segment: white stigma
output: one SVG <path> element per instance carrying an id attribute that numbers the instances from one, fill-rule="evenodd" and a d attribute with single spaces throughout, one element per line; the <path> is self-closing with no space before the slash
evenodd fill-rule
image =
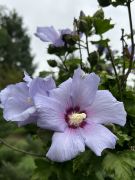
<path id="1" fill-rule="evenodd" d="M 69 115 L 69 121 L 70 125 L 79 126 L 81 122 L 82 123 L 86 118 L 86 114 L 84 113 L 71 113 L 73 114 Z"/>

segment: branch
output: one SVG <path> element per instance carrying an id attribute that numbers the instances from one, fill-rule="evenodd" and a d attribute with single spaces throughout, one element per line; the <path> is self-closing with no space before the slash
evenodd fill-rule
<path id="1" fill-rule="evenodd" d="M 109 53 L 111 64 L 112 62 L 112 66 L 114 70 L 115 75 L 117 82 L 117 84 L 120 95 L 121 101 L 122 99 L 122 94 L 120 82 L 119 78 L 115 65 L 114 60 L 114 56 L 113 58 L 112 52 L 109 46 L 108 45 L 107 43 L 107 48 Z"/>
<path id="2" fill-rule="evenodd" d="M 124 33 L 124 29 L 121 29 L 122 33 L 121 39 L 122 43 L 122 47 L 123 61 L 123 68 L 122 73 L 124 78 L 125 72 L 125 57 L 124 59 L 125 55 L 125 46 Z"/>
<path id="3" fill-rule="evenodd" d="M 88 40 L 88 36 L 86 34 L 86 47 L 88 56 L 88 58 L 90 53 L 89 50 L 89 45 Z"/>
<path id="4" fill-rule="evenodd" d="M 80 32 L 78 27 L 78 23 L 77 19 L 74 18 L 74 22 L 73 23 L 74 27 L 76 30 L 79 37 L 79 40 L 77 44 L 78 44 L 80 56 L 80 65 L 82 69 L 83 67 L 83 61 L 81 48 L 80 37 Z"/>
<path id="5" fill-rule="evenodd" d="M 124 80 L 125 78 L 125 83 L 127 80 L 128 76 L 130 73 L 132 69 L 133 63 L 134 54 L 135 50 L 134 43 L 134 38 L 133 25 L 132 21 L 131 6 L 131 1 L 129 0 L 127 3 L 128 12 L 129 18 L 130 29 L 131 35 L 131 47 L 132 45 L 131 52 L 131 56 L 128 70 L 126 74 Z"/>
<path id="6" fill-rule="evenodd" d="M 0 143 L 15 151 L 29 155 L 37 157 L 45 158 L 43 154 L 39 154 L 31 152 L 28 152 L 24 150 L 19 149 L 9 144 L 4 140 L 1 138 L 0 139 Z"/>
<path id="7" fill-rule="evenodd" d="M 59 57 L 66 71 L 68 71 L 68 69 L 65 62 L 66 60 L 66 56 L 64 57 L 65 59 L 63 61 L 63 59 L 60 55 Z"/>

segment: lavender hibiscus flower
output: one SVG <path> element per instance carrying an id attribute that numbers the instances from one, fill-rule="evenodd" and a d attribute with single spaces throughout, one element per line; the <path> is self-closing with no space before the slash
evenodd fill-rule
<path id="1" fill-rule="evenodd" d="M 40 118 L 38 120 L 37 124 L 39 127 L 56 131 L 53 136 L 52 140 L 52 144 L 46 156 L 50 159 L 54 161 L 61 162 L 65 161 L 70 160 L 85 150 L 85 145 L 91 149 L 96 155 L 100 156 L 102 151 L 106 148 L 115 148 L 117 137 L 109 130 L 104 126 L 102 124 L 106 125 L 112 123 L 118 124 L 122 126 L 126 123 L 126 113 L 124 109 L 123 103 L 116 100 L 109 91 L 105 90 L 98 90 L 98 86 L 100 79 L 96 74 L 92 73 L 87 75 L 83 75 L 83 71 L 81 69 L 77 69 L 74 73 L 73 78 L 70 78 L 59 86 L 58 88 L 51 90 L 48 97 L 43 95 L 37 94 L 34 99 L 35 100 L 35 104 L 38 110 Z"/>
<path id="2" fill-rule="evenodd" d="M 38 112 L 37 114 L 36 108 L 34 104 L 33 98 L 37 92 L 38 93 L 45 95 L 43 96 L 48 96 L 48 90 L 55 88 L 55 84 L 52 78 L 50 77 L 44 78 L 46 79 L 41 78 L 37 78 L 33 79 L 26 73 L 25 74 L 24 80 L 27 82 L 22 82 L 12 85 L 7 86 L 5 89 L 0 92 L 0 96 L 1 106 L 3 109 L 3 114 L 4 118 L 8 121 L 15 121 L 20 126 L 30 123 L 36 122 L 38 117 Z"/>
<path id="3" fill-rule="evenodd" d="M 41 40 L 45 42 L 51 42 L 54 46 L 59 47 L 64 46 L 65 43 L 64 42 L 62 39 L 63 35 L 73 34 L 73 32 L 69 29 L 65 29 L 57 31 L 55 30 L 56 29 L 52 26 L 48 27 L 39 27 L 37 28 L 37 32 L 34 34 L 41 39 L 39 40 Z"/>

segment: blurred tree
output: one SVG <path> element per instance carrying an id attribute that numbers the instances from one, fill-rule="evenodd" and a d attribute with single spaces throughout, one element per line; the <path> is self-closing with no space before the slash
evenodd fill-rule
<path id="1" fill-rule="evenodd" d="M 2 88 L 6 85 L 10 83 L 14 83 L 19 81 L 22 76 L 22 73 L 19 73 L 25 70 L 32 75 L 36 67 L 33 63 L 33 55 L 31 54 L 30 43 L 30 38 L 27 34 L 27 30 L 23 26 L 23 22 L 21 17 L 19 17 L 16 11 L 5 11 L 5 9 L 4 8 L 0 8 L 0 78 L 1 76 L 0 83 L 0 88 Z"/>
<path id="2" fill-rule="evenodd" d="M 36 67 L 33 63 L 33 55 L 31 54 L 30 43 L 30 38 L 27 34 L 27 30 L 23 26 L 23 22 L 22 18 L 18 15 L 16 11 L 9 11 L 0 5 L 0 90 L 7 86 L 7 85 L 19 82 L 22 80 L 23 72 L 25 69 L 29 74 L 33 74 Z M 34 167 L 34 158 L 27 156 L 26 157 L 22 154 L 16 153 L 15 156 L 13 151 L 6 147 L 0 142 L 0 179 L 10 180 L 13 179 L 19 180 L 23 179 L 24 180 L 28 180 L 32 174 Z M 21 127 L 17 132 L 17 127 L 15 124 L 11 123 L 8 124 L 3 118 L 1 108 L 0 110 L 0 120 L 1 124 L 0 129 L 0 137 L 5 139 L 11 144 L 15 142 L 14 137 L 19 139 L 25 135 L 25 130 Z M 25 139 L 17 146 L 21 146 L 23 150 L 24 149 L 29 149 L 34 145 Z M 17 133 L 14 136 L 13 133 Z M 24 133 L 21 135 L 19 134 Z"/>

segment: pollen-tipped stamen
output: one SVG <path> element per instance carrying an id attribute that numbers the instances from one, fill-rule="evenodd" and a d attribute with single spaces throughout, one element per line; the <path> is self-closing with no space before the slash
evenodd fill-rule
<path id="1" fill-rule="evenodd" d="M 73 113 L 69 115 L 69 124 L 77 127 L 86 119 L 86 114 L 84 113 Z"/>

